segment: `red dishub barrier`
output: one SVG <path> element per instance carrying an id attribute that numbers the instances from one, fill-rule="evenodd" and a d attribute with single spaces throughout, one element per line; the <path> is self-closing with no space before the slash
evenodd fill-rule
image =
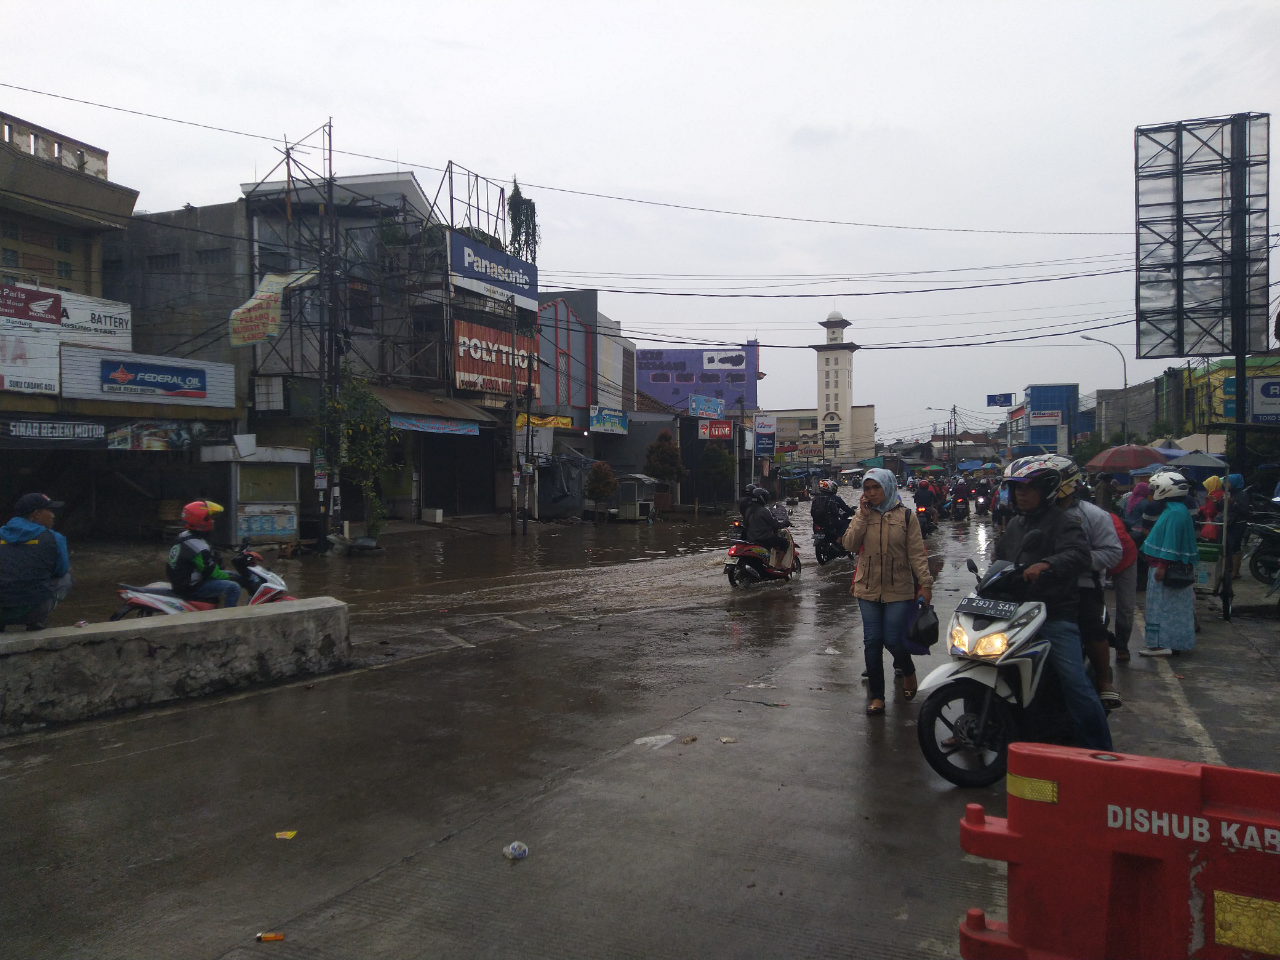
<path id="1" fill-rule="evenodd" d="M 961 848 L 974 855 L 1008 862 L 1008 925 L 986 920 L 983 910 L 971 909 L 959 928 L 961 956 L 969 960 L 1162 960 L 1181 957 L 1202 960 L 1280 956 L 1280 774 L 1036 744 L 1014 744 L 1009 751 L 1008 819 L 987 818 L 980 804 L 970 804 L 961 825 Z"/>

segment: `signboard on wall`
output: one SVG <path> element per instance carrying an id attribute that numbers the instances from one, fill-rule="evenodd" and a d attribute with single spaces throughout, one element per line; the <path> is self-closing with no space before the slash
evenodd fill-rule
<path id="1" fill-rule="evenodd" d="M 732 421 L 726 420 L 699 420 L 699 439 L 706 440 L 727 440 L 732 438 Z"/>
<path id="2" fill-rule="evenodd" d="M 65 292 L 58 293 L 23 285 L 0 284 L 0 390 L 16 392 L 56 395 L 61 391 L 59 348 L 63 344 L 131 350 L 131 310 L 129 305 Z"/>
<path id="3" fill-rule="evenodd" d="M 297 535 L 298 508 L 296 504 L 262 503 L 250 503 L 239 506 L 237 518 L 237 538 L 294 539 Z"/>
<path id="4" fill-rule="evenodd" d="M 251 299 L 231 313 L 229 321 L 229 338 L 231 346 L 236 347 L 264 341 L 278 336 L 281 319 L 283 297 L 288 288 L 316 276 L 316 271 L 297 271 L 286 274 L 268 274 L 263 278 Z"/>
<path id="5" fill-rule="evenodd" d="M 537 343 L 534 337 L 516 336 L 516 347 L 513 367 L 511 332 L 459 320 L 453 322 L 455 338 L 455 386 L 459 388 L 507 395 L 511 393 L 513 368 L 516 375 L 516 388 L 522 394 L 528 382 L 530 357 L 534 365 L 532 372 L 532 386 L 535 398 L 541 398 L 537 357 Z"/>
<path id="6" fill-rule="evenodd" d="M 590 432 L 624 435 L 628 434 L 628 415 L 626 411 L 597 406 L 591 406 L 590 411 Z"/>
<path id="7" fill-rule="evenodd" d="M 477 242 L 457 231 L 449 231 L 449 263 L 450 279 L 453 285 L 501 301 L 513 301 L 517 307 L 535 311 L 539 309 L 538 297 L 537 266 Z"/>
<path id="8" fill-rule="evenodd" d="M 533 415 L 532 424 L 534 428 L 550 428 L 572 429 L 573 425 L 571 416 L 547 416 Z M 517 414 L 517 429 L 524 429 L 529 419 L 527 414 Z"/>
<path id="9" fill-rule="evenodd" d="M 1280 423 L 1280 377 L 1254 377 L 1249 380 L 1250 395 L 1249 418 L 1252 423 Z"/>
<path id="10" fill-rule="evenodd" d="M 987 395 L 986 405 L 989 407 L 1012 407 L 1013 403 L 1013 393 L 1005 393 L 1001 394 Z"/>
<path id="11" fill-rule="evenodd" d="M 722 399 L 708 397 L 700 395 L 689 395 L 689 414 L 694 417 L 723 418 L 725 405 Z"/>
<path id="12" fill-rule="evenodd" d="M 1043 411 L 1029 413 L 1029 426 L 1034 427 L 1059 426 L 1062 422 L 1062 415 L 1060 411 Z"/>
<path id="13" fill-rule="evenodd" d="M 57 395 L 60 389 L 59 348 L 57 328 L 43 322 L 0 320 L 0 390 L 23 393 Z"/>
<path id="14" fill-rule="evenodd" d="M 165 404 L 227 408 L 236 407 L 235 382 L 235 367 L 230 364 L 191 359 L 172 360 L 168 357 L 82 347 L 65 344 L 61 348 L 61 395 L 66 398 L 114 402 L 161 402 Z"/>
<path id="15" fill-rule="evenodd" d="M 204 399 L 207 395 L 206 373 L 204 369 L 176 365 L 109 359 L 100 359 L 99 364 L 100 385 L 102 393 L 110 393 L 151 396 L 178 397 L 193 399 Z"/>
<path id="16" fill-rule="evenodd" d="M 230 443 L 234 421 L 138 420 L 115 418 L 80 419 L 71 417 L 0 416 L 0 448 L 19 449 L 101 449 L 145 451 L 191 450 L 202 446 Z"/>
<path id="17" fill-rule="evenodd" d="M 749 341 L 740 347 L 714 350 L 700 349 L 648 349 L 636 351 L 636 389 L 662 402 L 678 408 L 684 408 L 690 396 L 697 395 L 722 400 L 726 406 L 752 410 L 757 408 L 757 373 L 759 366 L 759 348 L 757 342 Z"/>
<path id="18" fill-rule="evenodd" d="M 8 284 L 0 284 L 0 318 L 61 325 L 61 294 L 42 289 Z"/>
<path id="19" fill-rule="evenodd" d="M 395 413 L 390 414 L 390 425 L 394 428 L 419 432 L 465 436 L 479 436 L 479 425 L 477 421 L 464 420 L 423 415 Z"/>

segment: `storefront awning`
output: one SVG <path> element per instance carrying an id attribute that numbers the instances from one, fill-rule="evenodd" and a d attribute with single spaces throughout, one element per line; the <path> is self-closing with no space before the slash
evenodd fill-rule
<path id="1" fill-rule="evenodd" d="M 497 418 L 478 407 L 457 399 L 404 389 L 381 387 L 369 387 L 370 391 L 391 414 L 392 427 L 420 432 L 460 435 L 477 435 L 481 426 L 491 427 L 500 423 Z"/>

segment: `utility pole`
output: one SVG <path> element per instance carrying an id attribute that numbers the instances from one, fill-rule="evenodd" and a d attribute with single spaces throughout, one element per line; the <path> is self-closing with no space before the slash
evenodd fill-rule
<path id="1" fill-rule="evenodd" d="M 517 310 L 513 298 L 508 302 L 511 313 L 511 348 L 509 356 L 509 365 L 511 385 L 511 418 L 510 422 L 512 483 L 510 532 L 513 537 L 517 534 L 517 512 L 519 496 L 520 475 L 518 461 L 518 433 L 517 429 L 518 387 L 516 368 L 517 320 Z"/>
<path id="2" fill-rule="evenodd" d="M 534 347 L 527 358 L 527 381 L 525 393 L 525 414 L 526 418 L 525 441 L 525 464 L 529 471 L 527 480 L 522 476 L 524 487 L 524 514 L 521 534 L 527 536 L 530 506 L 531 489 L 535 475 L 532 463 L 532 411 L 534 395 L 532 381 L 535 356 L 540 346 L 540 327 L 535 325 Z"/>

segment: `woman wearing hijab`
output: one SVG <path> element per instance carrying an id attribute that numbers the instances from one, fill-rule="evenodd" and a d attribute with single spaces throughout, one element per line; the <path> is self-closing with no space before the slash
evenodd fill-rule
<path id="1" fill-rule="evenodd" d="M 885 713 L 884 647 L 889 648 L 895 666 L 903 675 L 903 699 L 912 700 L 917 688 L 914 665 L 903 643 L 907 621 L 915 601 L 917 581 L 925 603 L 931 602 L 933 580 L 928 568 L 927 555 L 915 511 L 907 509 L 898 495 L 896 480 L 890 471 L 878 467 L 868 470 L 863 481 L 862 498 L 842 541 L 845 549 L 859 558 L 851 592 L 858 601 L 863 629 L 864 653 L 869 692 L 868 716 Z"/>
<path id="2" fill-rule="evenodd" d="M 1184 500 L 1188 487 L 1186 480 L 1178 473 L 1163 473 L 1152 479 L 1152 498 L 1165 505 L 1141 548 L 1148 560 L 1149 568 L 1145 608 L 1145 624 L 1146 648 L 1139 651 L 1142 656 L 1169 656 L 1180 651 L 1193 650 L 1195 644 L 1194 591 L 1189 582 L 1178 586 L 1165 586 L 1165 580 L 1172 565 L 1195 565 L 1198 555 L 1194 525 Z"/>

